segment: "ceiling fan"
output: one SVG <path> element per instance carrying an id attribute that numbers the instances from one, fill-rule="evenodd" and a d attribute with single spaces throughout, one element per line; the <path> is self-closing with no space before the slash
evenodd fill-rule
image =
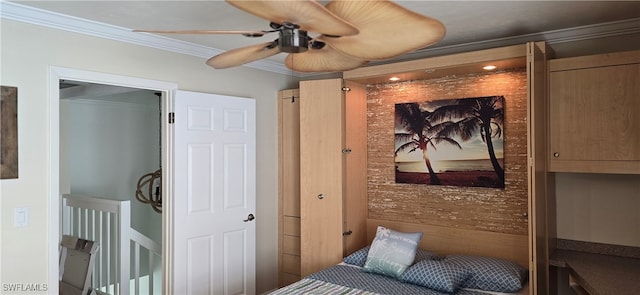
<path id="1" fill-rule="evenodd" d="M 261 37 L 267 34 L 278 33 L 278 38 L 269 42 L 233 49 L 214 56 L 208 60 L 207 64 L 217 69 L 229 68 L 272 56 L 282 52 L 289 53 L 285 60 L 286 66 L 294 71 L 305 72 L 329 72 L 350 70 L 361 66 L 370 61 L 387 59 L 426 47 L 439 41 L 444 37 L 445 29 L 442 23 L 437 20 L 411 11 L 389 0 L 334 0 L 324 6 L 314 0 L 225 0 L 230 4 L 246 12 L 270 21 L 270 30 L 254 31 L 189 30 L 171 31 L 149 30 L 133 30 L 139 32 L 177 34 L 237 34 L 249 37 Z M 313 38 L 309 33 L 318 34 Z"/>

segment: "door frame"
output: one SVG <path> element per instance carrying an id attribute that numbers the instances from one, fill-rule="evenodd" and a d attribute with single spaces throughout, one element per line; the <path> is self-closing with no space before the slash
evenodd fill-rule
<path id="1" fill-rule="evenodd" d="M 163 110 L 162 120 L 168 123 L 168 114 L 173 111 L 175 93 L 178 87 L 177 83 L 146 79 L 60 67 L 50 66 L 48 83 L 49 105 L 49 148 L 49 181 L 48 186 L 49 196 L 48 200 L 49 226 L 47 241 L 48 245 L 48 290 L 52 293 L 58 294 L 59 268 L 59 241 L 61 230 L 60 153 L 60 99 L 59 80 L 69 80 L 158 91 L 162 93 L 161 101 Z M 174 225 L 172 221 L 173 209 L 169 202 L 164 202 L 162 218 L 162 274 L 162 280 L 163 290 L 168 290 L 172 280 L 170 271 L 172 263 L 169 253 L 172 247 Z M 172 127 L 167 124 L 162 124 L 162 151 L 163 199 L 173 199 L 173 134 Z"/>

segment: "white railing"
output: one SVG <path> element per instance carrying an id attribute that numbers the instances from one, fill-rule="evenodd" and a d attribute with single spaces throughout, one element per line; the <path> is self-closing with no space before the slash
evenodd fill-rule
<path id="1" fill-rule="evenodd" d="M 70 235 L 99 242 L 100 246 L 95 262 L 95 267 L 93 273 L 93 286 L 102 292 L 116 295 L 139 294 L 143 288 L 143 294 L 154 294 L 154 286 L 160 276 L 155 274 L 161 263 L 161 246 L 141 233 L 130 227 L 131 219 L 130 201 L 122 201 L 105 199 L 88 196 L 64 194 L 63 198 L 62 211 L 62 234 Z M 149 263 L 141 269 L 141 262 L 144 258 Z M 142 276 L 147 284 L 142 287 L 141 280 Z M 157 294 L 161 290 L 156 290 Z"/>

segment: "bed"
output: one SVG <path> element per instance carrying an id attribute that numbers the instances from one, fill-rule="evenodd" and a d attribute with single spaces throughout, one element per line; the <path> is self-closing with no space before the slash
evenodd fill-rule
<path id="1" fill-rule="evenodd" d="M 367 219 L 367 230 L 370 244 L 348 255 L 342 262 L 311 274 L 298 281 L 270 293 L 271 295 L 296 294 L 430 294 L 438 295 L 449 294 L 470 295 L 493 294 L 529 294 L 528 277 L 528 236 L 485 232 L 381 220 Z"/>

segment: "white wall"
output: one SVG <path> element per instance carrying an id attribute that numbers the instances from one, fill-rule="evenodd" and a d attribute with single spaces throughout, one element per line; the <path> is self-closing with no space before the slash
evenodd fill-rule
<path id="1" fill-rule="evenodd" d="M 176 83 L 183 90 L 256 98 L 257 114 L 257 241 L 259 246 L 257 252 L 257 291 L 261 292 L 276 287 L 277 281 L 277 90 L 291 88 L 291 77 L 242 67 L 224 70 L 215 70 L 205 65 L 204 59 L 73 33 L 2 19 L 0 35 L 1 52 L 0 84 L 18 87 L 19 179 L 0 181 L 1 274 L 0 283 L 35 283 L 44 284 L 50 281 L 48 274 L 48 244 L 59 242 L 57 237 L 49 237 L 49 206 L 58 206 L 49 202 L 49 150 L 49 108 L 48 75 L 50 66 L 65 67 Z M 17 207 L 29 208 L 29 226 L 19 228 L 12 226 L 13 210 Z"/>
<path id="2" fill-rule="evenodd" d="M 564 173 L 556 173 L 556 188 L 557 232 L 558 238 L 573 240 L 640 247 L 640 175 L 594 174 Z"/>
<path id="3" fill-rule="evenodd" d="M 135 194 L 138 179 L 145 174 L 156 171 L 160 166 L 159 98 L 147 89 L 122 94 L 80 99 L 63 99 L 60 105 L 61 137 L 60 144 L 61 158 L 60 164 L 61 176 L 68 172 L 69 178 L 69 192 L 73 194 L 81 194 L 116 200 L 131 200 L 131 226 L 160 244 L 162 240 L 162 221 L 161 214 L 154 211 L 151 206 L 137 201 Z"/>

